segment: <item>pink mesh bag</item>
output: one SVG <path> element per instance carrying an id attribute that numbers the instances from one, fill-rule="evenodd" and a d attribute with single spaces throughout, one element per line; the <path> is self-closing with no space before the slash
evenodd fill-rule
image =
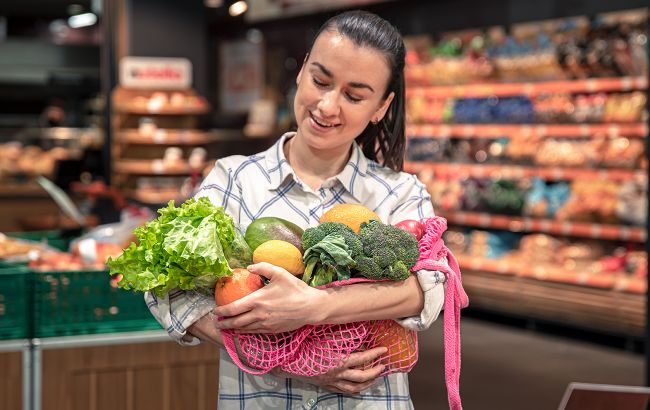
<path id="1" fill-rule="evenodd" d="M 293 331 L 276 334 L 236 334 L 230 330 L 221 330 L 225 347 L 234 363 L 245 372 L 257 375 L 264 374 L 275 368 L 300 376 L 314 376 L 323 374 L 339 366 L 353 352 L 381 346 L 386 346 L 389 351 L 364 368 L 369 368 L 379 364 L 386 365 L 381 375 L 410 371 L 418 360 L 418 346 L 417 333 L 402 327 L 394 320 L 378 320 L 332 325 L 307 325 Z M 424 233 L 419 242 L 420 258 L 411 271 L 415 272 L 422 269 L 439 271 L 445 274 L 447 278 L 444 307 L 444 328 L 445 374 L 449 403 L 452 410 L 462 409 L 459 392 L 460 362 L 460 331 L 459 327 L 460 309 L 468 305 L 468 299 L 462 287 L 460 271 L 456 260 L 446 247 L 441 237 L 447 226 L 446 219 L 439 217 L 423 219 Z M 318 288 L 327 288 L 374 281 L 362 278 L 355 278 L 347 280 L 334 282 Z M 239 354 L 235 343 L 236 337 L 240 348 Z"/>

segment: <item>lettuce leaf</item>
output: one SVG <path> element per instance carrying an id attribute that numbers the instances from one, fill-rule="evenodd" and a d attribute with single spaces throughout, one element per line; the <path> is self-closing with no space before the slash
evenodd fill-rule
<path id="1" fill-rule="evenodd" d="M 117 259 L 109 258 L 107 263 L 111 275 L 122 274 L 122 278 L 118 283 L 120 288 L 141 291 L 151 291 L 160 296 L 173 289 L 213 291 L 217 280 L 232 273 L 223 250 L 235 240 L 235 226 L 231 217 L 225 213 L 223 207 L 216 207 L 207 198 L 189 199 L 179 207 L 174 207 L 174 202 L 170 201 L 167 207 L 159 210 L 159 217 L 134 231 L 139 244 L 132 243 Z"/>

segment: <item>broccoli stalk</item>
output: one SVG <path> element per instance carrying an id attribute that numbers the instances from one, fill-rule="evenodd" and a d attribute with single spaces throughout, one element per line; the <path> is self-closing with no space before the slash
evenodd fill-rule
<path id="1" fill-rule="evenodd" d="M 395 226 L 384 224 L 378 221 L 372 220 L 361 225 L 359 236 L 363 246 L 363 253 L 356 258 L 356 268 L 363 277 L 376 280 L 384 279 L 399 280 L 404 280 L 410 275 L 409 271 L 419 259 L 419 249 L 417 239 L 411 234 Z"/>
<path id="2" fill-rule="evenodd" d="M 327 284 L 337 280 L 349 279 L 351 275 L 351 270 L 355 265 L 355 258 L 362 253 L 362 246 L 359 237 L 346 225 L 334 222 L 326 222 L 316 227 L 305 230 L 302 240 L 305 251 L 303 258 L 305 265 L 305 271 L 303 275 L 303 281 L 311 286 L 318 286 Z"/>

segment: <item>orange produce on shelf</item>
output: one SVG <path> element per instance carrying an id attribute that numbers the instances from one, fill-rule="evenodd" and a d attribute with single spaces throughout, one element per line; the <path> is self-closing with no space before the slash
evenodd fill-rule
<path id="1" fill-rule="evenodd" d="M 244 297 L 263 287 L 263 283 L 262 279 L 259 275 L 252 273 L 245 269 L 239 268 L 235 268 L 233 272 L 232 276 L 220 278 L 217 282 L 215 288 L 215 301 L 218 306 L 226 305 Z"/>

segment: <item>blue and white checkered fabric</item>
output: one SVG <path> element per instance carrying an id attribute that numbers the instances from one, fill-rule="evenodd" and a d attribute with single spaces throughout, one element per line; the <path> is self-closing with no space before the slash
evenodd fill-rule
<path id="1" fill-rule="evenodd" d="M 317 225 L 322 214 L 338 203 L 360 203 L 372 209 L 385 223 L 394 224 L 406 219 L 420 219 L 434 215 L 430 197 L 424 185 L 413 175 L 395 172 L 367 159 L 358 145 L 354 144 L 350 159 L 340 174 L 325 181 L 317 192 L 301 182 L 285 158 L 283 151 L 284 142 L 295 134 L 287 132 L 267 151 L 249 157 L 233 156 L 218 160 L 214 168 L 203 182 L 196 195 L 208 197 L 214 204 L 221 205 L 244 228 L 254 219 L 264 216 L 274 216 L 286 219 L 304 228 Z M 279 378 L 273 375 L 253 376 L 243 372 L 234 365 L 226 352 L 222 350 L 219 377 L 219 409 L 370 409 L 411 409 L 407 375 L 402 373 L 386 376 L 374 387 L 354 396 L 336 394 L 298 380 Z M 174 339 L 185 345 L 181 339 L 190 325 L 214 308 L 214 301 L 201 295 L 177 291 L 163 298 L 157 298 L 147 292 L 145 298 L 152 313 Z M 425 330 L 439 316 L 444 300 L 444 276 L 438 272 L 420 271 L 417 276 L 425 296 L 424 309 L 420 315 L 399 320 L 401 325 L 416 330 Z"/>

